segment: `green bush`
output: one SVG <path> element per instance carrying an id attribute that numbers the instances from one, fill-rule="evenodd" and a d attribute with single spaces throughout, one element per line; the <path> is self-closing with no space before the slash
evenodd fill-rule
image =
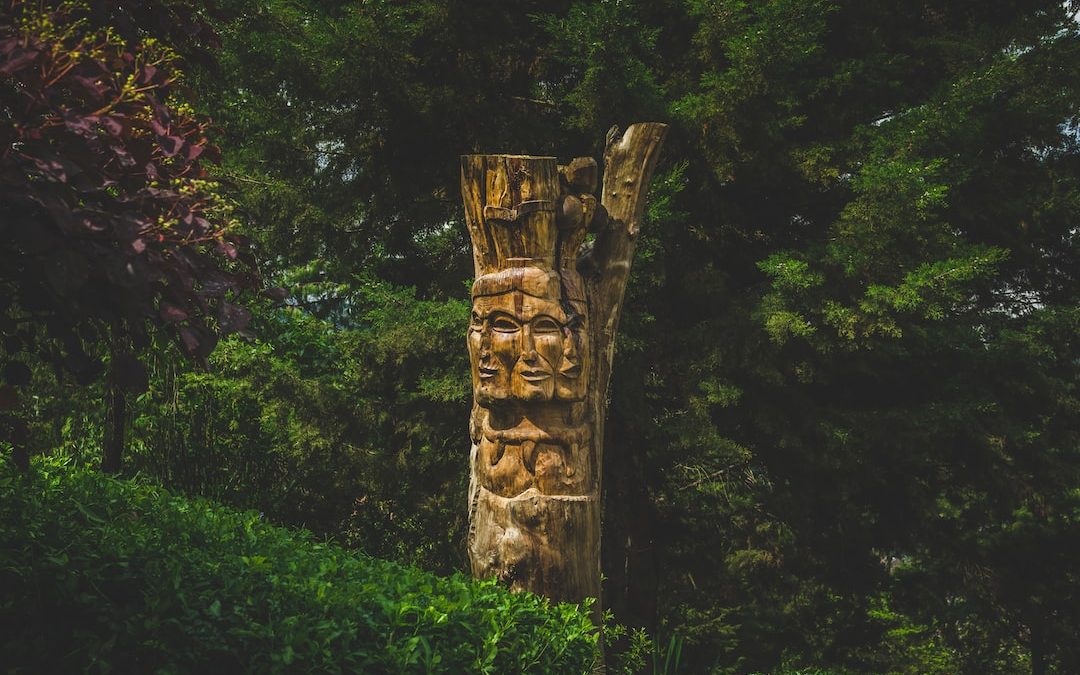
<path id="1" fill-rule="evenodd" d="M 531 594 L 511 594 L 490 582 L 477 582 L 458 576 L 447 578 L 350 552 L 334 545 L 315 542 L 311 535 L 268 525 L 258 513 L 234 511 L 204 500 L 180 498 L 154 486 L 119 480 L 45 459 L 24 474 L 0 465 L 0 634 L 0 648 L 10 672 L 558 672 L 587 672 L 592 665 L 596 636 L 585 609 L 571 605 L 554 606 Z"/>

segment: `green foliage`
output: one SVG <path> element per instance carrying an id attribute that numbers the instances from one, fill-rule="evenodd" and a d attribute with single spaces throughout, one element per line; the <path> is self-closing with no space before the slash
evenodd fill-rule
<path id="1" fill-rule="evenodd" d="M 464 0 L 345 2 L 227 0 L 218 5 L 228 20 L 221 25 L 222 44 L 217 63 L 197 74 L 205 108 L 221 127 L 227 174 L 257 227 L 250 230 L 276 269 L 305 265 L 318 258 L 339 282 L 358 269 L 398 284 L 459 298 L 462 279 L 470 274 L 466 231 L 449 225 L 460 219 L 458 155 L 494 147 L 521 153 L 556 149 L 558 119 L 535 95 L 536 55 L 548 38 L 531 15 L 569 2 L 480 8 Z"/>
<path id="2" fill-rule="evenodd" d="M 1043 0 L 911 4 L 861 0 L 688 0 L 506 3 L 481 7 L 458 0 L 401 3 L 227 0 L 214 23 L 223 41 L 212 62 L 193 68 L 190 83 L 220 127 L 224 185 L 262 252 L 263 273 L 292 288 L 292 308 L 256 311 L 257 342 L 225 341 L 205 373 L 156 355 L 149 392 L 135 403 L 129 466 L 174 487 L 257 508 L 276 521 L 301 524 L 378 555 L 446 571 L 464 567 L 467 387 L 463 337 L 471 262 L 460 214 L 457 156 L 471 151 L 598 156 L 609 125 L 653 118 L 671 123 L 619 328 L 604 458 L 604 604 L 627 629 L 612 648 L 629 670 L 651 666 L 644 634 L 681 636 L 680 666 L 688 672 L 1070 672 L 1076 669 L 1080 581 L 1070 552 L 1078 536 L 1080 331 L 1077 223 L 1080 219 L 1080 44 L 1073 3 Z M 102 425 L 98 390 L 78 395 L 31 362 L 35 398 L 25 397 L 36 447 L 95 453 Z"/>
<path id="3" fill-rule="evenodd" d="M 160 350 L 150 361 L 150 389 L 131 403 L 128 472 L 142 472 L 169 488 L 261 511 L 275 522 L 302 526 L 375 555 L 448 573 L 463 566 L 465 530 L 464 498 L 467 478 L 467 442 L 461 439 L 461 420 L 468 417 L 468 367 L 460 331 L 469 311 L 464 301 L 434 302 L 417 299 L 414 291 L 367 279 L 335 297 L 337 325 L 294 306 L 265 312 L 257 318 L 258 340 L 225 339 L 210 360 L 211 372 L 202 371 Z M 95 407 L 77 397 L 64 408 L 42 407 L 34 427 L 40 445 L 87 462 L 99 455 L 101 432 Z"/>
<path id="4" fill-rule="evenodd" d="M 679 671 L 683 641 L 678 635 L 672 635 L 666 644 L 649 636 L 643 629 L 629 629 L 624 625 L 615 623 L 613 615 L 608 609 L 603 616 L 604 624 L 602 634 L 605 646 L 605 671 L 618 675 L 631 675 L 637 673 L 651 672 L 655 675 L 673 675 Z"/>
<path id="5" fill-rule="evenodd" d="M 559 103 L 552 103 L 569 113 L 571 124 L 586 129 L 595 129 L 610 121 L 612 111 L 630 110 L 662 113 L 662 90 L 648 64 L 650 52 L 656 50 L 660 29 L 643 23 L 637 4 L 613 0 L 602 0 L 598 2 L 575 2 L 564 16 L 551 14 L 538 15 L 537 19 L 551 38 L 550 57 L 566 70 L 539 83 L 540 95 Z M 633 122 L 618 116 L 617 120 L 626 123 Z"/>
<path id="6" fill-rule="evenodd" d="M 663 196 L 665 209 L 644 231 L 646 251 L 660 251 L 635 269 L 617 357 L 605 471 L 608 503 L 605 540 L 627 544 L 604 569 L 622 587 L 649 593 L 647 572 L 628 578 L 616 566 L 641 565 L 635 547 L 653 551 L 660 624 L 687 637 L 686 658 L 700 671 L 741 672 L 813 665 L 825 672 L 941 671 L 1012 672 L 1026 664 L 1066 672 L 1077 657 L 1060 625 L 1078 626 L 1074 588 L 1063 546 L 1077 534 L 1067 485 L 1077 485 L 1076 339 L 1069 334 L 1080 289 L 1074 223 L 1080 217 L 1076 152 L 1078 33 L 1070 9 L 1053 2 L 911 7 L 885 2 L 666 2 L 664 13 L 643 11 L 647 3 L 623 3 L 627 13 L 660 30 L 655 53 L 640 58 L 665 96 L 675 124 L 666 152 L 678 157 L 687 189 Z M 912 630 L 903 647 L 877 649 L 893 640 L 873 605 L 879 597 Z M 651 506 L 621 530 L 616 515 L 636 490 Z M 881 562 L 894 558 L 909 561 L 903 575 Z"/>
<path id="7" fill-rule="evenodd" d="M 571 605 L 550 606 L 547 601 L 525 593 L 512 594 L 489 582 L 476 582 L 457 576 L 446 578 L 369 558 L 266 523 L 259 513 L 232 511 L 204 501 L 175 497 L 159 488 L 117 480 L 50 461 L 38 463 L 27 475 L 0 468 L 0 621 L 6 628 L 0 641 L 9 672 L 449 672 L 589 672 L 594 654 L 596 634 L 585 609 Z"/>

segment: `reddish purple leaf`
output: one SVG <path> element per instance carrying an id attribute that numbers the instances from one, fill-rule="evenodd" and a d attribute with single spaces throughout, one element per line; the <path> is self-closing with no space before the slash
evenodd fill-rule
<path id="1" fill-rule="evenodd" d="M 180 197 L 180 195 L 174 191 L 151 187 L 145 187 L 140 192 L 144 193 L 148 196 L 164 200 L 169 199 L 175 199 Z"/>
<path id="2" fill-rule="evenodd" d="M 246 309 L 237 305 L 223 302 L 219 307 L 219 314 L 218 319 L 221 329 L 226 333 L 230 333 L 240 331 L 247 327 L 252 317 L 251 313 Z"/>
<path id="3" fill-rule="evenodd" d="M 6 57 L 0 64 L 0 73 L 6 76 L 10 76 L 22 69 L 30 65 L 40 54 L 39 50 L 29 47 L 27 48 L 17 47 L 6 55 Z"/>
<path id="4" fill-rule="evenodd" d="M 272 300 L 279 303 L 284 302 L 288 296 L 288 290 L 282 287 L 271 287 L 263 290 L 262 294 Z"/>
<path id="5" fill-rule="evenodd" d="M 102 101 L 105 96 L 105 90 L 99 78 L 82 75 L 72 75 L 69 80 L 78 87 L 85 94 L 89 96 L 96 102 Z"/>
<path id="6" fill-rule="evenodd" d="M 219 251 L 231 260 L 235 260 L 238 256 L 238 249 L 234 244 L 225 240 L 218 240 L 217 247 Z"/>
<path id="7" fill-rule="evenodd" d="M 33 161 L 40 171 L 54 180 L 61 182 L 66 182 L 67 178 L 67 174 L 62 163 L 54 159 L 48 160 L 34 157 Z"/>
<path id="8" fill-rule="evenodd" d="M 204 325 L 200 323 L 193 323 L 180 327 L 179 331 L 183 347 L 190 355 L 202 360 L 214 350 L 218 340 L 217 336 Z"/>
<path id="9" fill-rule="evenodd" d="M 153 65 L 148 65 L 143 66 L 140 77 L 142 84 L 147 84 L 154 80 L 159 70 Z"/>
<path id="10" fill-rule="evenodd" d="M 164 153 L 166 157 L 172 157 L 179 153 L 186 141 L 180 136 L 158 136 L 157 139 L 159 145 Z"/>
<path id="11" fill-rule="evenodd" d="M 200 340 L 198 334 L 191 327 L 185 326 L 179 327 L 179 333 L 182 345 L 185 351 L 190 355 L 196 354 L 200 345 Z"/>
<path id="12" fill-rule="evenodd" d="M 80 223 L 83 228 L 91 232 L 100 233 L 108 229 L 104 218 L 92 218 L 88 216 L 80 219 Z"/>
<path id="13" fill-rule="evenodd" d="M 221 152 L 219 146 L 208 144 L 204 146 L 202 158 L 206 161 L 213 163 L 219 163 L 221 160 Z"/>
<path id="14" fill-rule="evenodd" d="M 91 139 L 97 138 L 95 128 L 98 118 L 92 115 L 82 116 L 68 110 L 64 115 L 64 124 L 70 130 L 84 137 Z"/>
<path id="15" fill-rule="evenodd" d="M 118 138 L 122 136 L 125 126 L 118 118 L 110 116 L 100 117 L 100 125 L 111 135 Z"/>
<path id="16" fill-rule="evenodd" d="M 166 301 L 161 301 L 159 308 L 159 314 L 162 320 L 168 323 L 174 323 L 188 319 L 190 315 L 187 311 L 173 304 Z"/>
<path id="17" fill-rule="evenodd" d="M 137 162 L 131 154 L 124 148 L 121 146 L 115 145 L 110 147 L 122 166 L 128 168 L 135 166 Z"/>

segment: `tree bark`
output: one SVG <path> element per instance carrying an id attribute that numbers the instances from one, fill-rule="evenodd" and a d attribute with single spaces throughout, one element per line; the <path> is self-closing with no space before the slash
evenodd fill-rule
<path id="1" fill-rule="evenodd" d="M 1029 643 L 1031 663 L 1031 671 L 1032 675 L 1046 675 L 1048 672 L 1048 666 L 1046 652 L 1046 646 L 1044 638 L 1044 631 L 1041 621 L 1034 621 L 1029 624 L 1030 636 Z"/>
<path id="2" fill-rule="evenodd" d="M 126 394 L 121 384 L 118 370 L 123 351 L 119 338 L 115 336 L 112 339 L 110 370 L 106 385 L 108 394 L 101 469 L 104 473 L 116 475 L 120 472 L 125 441 L 127 406 Z"/>
<path id="3" fill-rule="evenodd" d="M 608 456 L 603 469 L 604 489 L 602 496 L 604 546 L 602 550 L 603 587 L 604 607 L 612 611 L 620 624 L 634 628 L 643 628 L 651 635 L 657 635 L 657 597 L 659 581 L 656 542 L 656 508 L 650 497 L 640 430 L 633 413 L 624 410 L 617 416 L 609 412 L 610 417 L 605 444 L 619 443 L 619 457 Z M 616 371 L 612 387 L 617 388 L 641 386 L 640 377 L 636 384 L 631 377 L 621 377 Z"/>
<path id="4" fill-rule="evenodd" d="M 473 308 L 468 337 L 474 396 L 470 435 L 472 441 L 469 498 L 470 529 L 468 547 L 473 574 L 479 578 L 497 577 L 513 589 L 534 591 L 557 601 L 577 602 L 596 597 L 595 618 L 600 618 L 600 504 L 603 428 L 617 325 L 648 190 L 666 131 L 666 124 L 633 124 L 623 135 L 609 131 L 600 201 L 595 196 L 597 173 L 596 161 L 582 157 L 561 168 L 552 157 L 474 155 L 462 157 L 462 195 L 474 254 Z M 590 224 L 595 234 L 594 244 L 581 251 Z"/>

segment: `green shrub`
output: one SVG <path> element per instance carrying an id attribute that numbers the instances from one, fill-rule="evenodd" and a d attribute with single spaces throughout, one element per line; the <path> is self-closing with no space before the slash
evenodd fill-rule
<path id="1" fill-rule="evenodd" d="M 531 594 L 511 594 L 490 582 L 476 582 L 460 576 L 444 578 L 314 541 L 311 535 L 268 525 L 258 513 L 234 511 L 204 500 L 179 498 L 155 486 L 119 480 L 45 459 L 24 476 L 0 461 L 0 636 L 0 651 L 10 672 L 558 672 L 588 672 L 597 639 L 586 609 L 571 605 L 554 606 Z"/>

